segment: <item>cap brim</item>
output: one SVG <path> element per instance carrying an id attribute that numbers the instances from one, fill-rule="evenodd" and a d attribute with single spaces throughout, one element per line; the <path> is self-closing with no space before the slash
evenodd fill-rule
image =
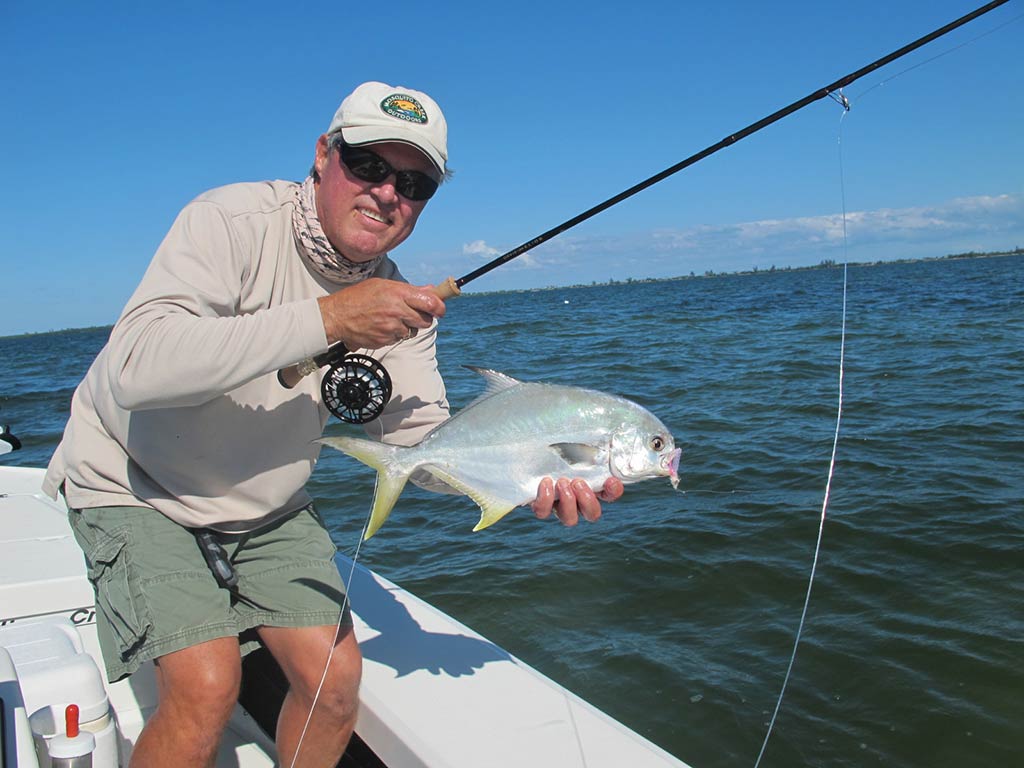
<path id="1" fill-rule="evenodd" d="M 422 134 L 409 130 L 405 130 L 400 126 L 389 126 L 385 127 L 381 126 L 366 126 L 342 127 L 341 132 L 346 143 L 355 146 L 361 146 L 374 143 L 393 142 L 403 143 L 414 147 L 422 152 L 432 163 L 443 178 L 445 174 L 445 160 L 435 148 L 423 140 Z"/>

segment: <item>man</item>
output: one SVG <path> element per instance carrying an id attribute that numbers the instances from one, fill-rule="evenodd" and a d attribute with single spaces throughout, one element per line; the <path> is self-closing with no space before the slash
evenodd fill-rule
<path id="1" fill-rule="evenodd" d="M 316 376 L 308 376 L 290 390 L 280 385 L 276 373 L 337 343 L 384 358 L 394 382 L 394 395 L 379 419 L 366 426 L 372 437 L 412 445 L 448 416 L 448 403 L 435 358 L 436 324 L 446 307 L 430 288 L 408 285 L 386 254 L 409 236 L 427 202 L 447 174 L 447 124 L 438 106 L 426 93 L 366 82 L 343 101 L 325 134 L 318 138 L 311 175 L 301 184 L 280 181 L 229 185 L 203 194 L 182 210 L 73 399 L 70 421 L 48 471 L 43 489 L 54 496 L 61 489 L 97 595 L 98 629 L 109 678 L 114 682 L 152 659 L 156 665 L 160 702 L 133 749 L 132 766 L 212 766 L 219 740 L 239 693 L 242 654 L 261 642 L 279 662 L 290 684 L 276 728 L 279 762 L 290 765 L 305 727 L 296 765 L 334 765 L 345 748 L 355 721 L 361 658 L 347 615 L 338 625 L 344 589 L 333 560 L 335 549 L 304 488 L 316 461 L 326 416 Z M 584 482 L 544 479 L 532 508 L 541 519 L 555 512 L 565 525 L 601 516 L 600 502 Z M 234 567 L 235 584 L 217 576 L 196 539 L 211 538 Z M 622 495 L 621 483 L 610 480 L 600 495 L 610 501 Z"/>

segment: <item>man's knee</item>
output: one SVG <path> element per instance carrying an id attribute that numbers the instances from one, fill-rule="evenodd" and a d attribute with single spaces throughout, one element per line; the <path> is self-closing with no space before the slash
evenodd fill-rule
<path id="1" fill-rule="evenodd" d="M 331 658 L 330 667 L 324 677 L 322 667 L 313 674 L 308 674 L 300 677 L 291 683 L 292 691 L 306 707 L 311 706 L 316 699 L 316 709 L 322 710 L 322 714 L 339 723 L 354 721 L 358 708 L 358 692 L 362 668 L 362 659 L 356 646 L 353 654 L 352 649 L 339 646 Z"/>
<path id="2" fill-rule="evenodd" d="M 204 708 L 212 712 L 219 709 L 226 715 L 230 713 L 238 699 L 241 681 L 241 671 L 239 663 L 219 668 L 205 667 L 201 669 L 193 684 L 184 691 L 191 701 L 199 701 Z"/>
<path id="3" fill-rule="evenodd" d="M 358 693 L 361 674 L 361 658 L 357 656 L 354 660 L 349 658 L 339 662 L 340 668 L 331 672 L 328 676 L 328 680 L 334 679 L 336 683 L 332 686 L 328 686 L 326 682 L 320 693 L 320 701 L 317 706 L 323 706 L 328 712 L 332 720 L 340 724 L 354 723 L 358 713 Z"/>
<path id="4" fill-rule="evenodd" d="M 358 692 L 362 669 L 362 658 L 351 627 L 344 628 L 331 654 L 331 644 L 335 639 L 335 627 L 315 627 L 296 630 L 264 630 L 264 638 L 288 678 L 291 694 L 301 706 L 308 709 L 316 698 L 316 709 L 338 721 L 354 720 L 358 705 Z"/>
<path id="5" fill-rule="evenodd" d="M 177 716 L 192 719 L 212 725 L 218 722 L 226 722 L 237 702 L 241 683 L 241 661 L 237 643 L 214 641 L 163 657 L 158 660 L 158 675 L 161 703 L 175 710 Z"/>

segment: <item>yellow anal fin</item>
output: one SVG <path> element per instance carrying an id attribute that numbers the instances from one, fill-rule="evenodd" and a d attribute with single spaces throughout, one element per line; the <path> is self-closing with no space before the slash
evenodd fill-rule
<path id="1" fill-rule="evenodd" d="M 514 509 L 519 504 L 491 496 L 469 485 L 437 465 L 425 465 L 423 468 L 439 479 L 473 499 L 481 509 L 481 516 L 479 521 L 473 529 L 474 532 L 484 529 L 495 523 Z"/>
<path id="2" fill-rule="evenodd" d="M 357 438 L 343 437 L 320 438 L 319 442 L 335 448 L 349 455 L 377 471 L 377 482 L 373 504 L 364 539 L 368 539 L 374 535 L 386 521 L 405 486 L 411 472 L 399 470 L 395 456 L 404 449 L 399 447 Z"/>
<path id="3" fill-rule="evenodd" d="M 364 540 L 371 538 L 385 522 L 390 514 L 408 479 L 409 475 L 391 476 L 379 471 L 377 478 L 377 485 L 370 518 L 365 535 Z"/>

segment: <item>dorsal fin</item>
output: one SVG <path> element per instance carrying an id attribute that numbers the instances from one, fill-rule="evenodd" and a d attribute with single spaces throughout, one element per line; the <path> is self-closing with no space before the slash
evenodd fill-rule
<path id="1" fill-rule="evenodd" d="M 512 377 L 497 371 L 474 366 L 464 365 L 464 367 L 484 377 L 486 383 L 484 392 L 476 400 L 485 398 L 520 384 L 521 382 Z"/>

